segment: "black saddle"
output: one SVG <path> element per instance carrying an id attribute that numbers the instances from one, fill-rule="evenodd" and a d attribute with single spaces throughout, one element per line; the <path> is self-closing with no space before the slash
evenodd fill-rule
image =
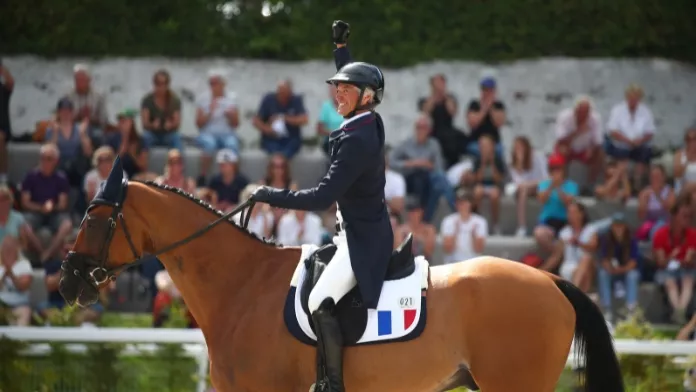
<path id="1" fill-rule="evenodd" d="M 357 285 L 343 297 L 336 305 L 336 315 L 339 321 L 344 340 L 344 345 L 353 345 L 360 339 L 367 325 L 368 313 Z M 318 249 L 305 260 L 305 265 L 307 272 L 300 293 L 301 306 L 308 317 L 311 328 L 315 331 L 308 305 L 309 295 L 326 267 L 335 254 L 337 247 L 333 244 L 327 244 Z M 415 263 L 412 248 L 412 233 L 409 233 L 403 242 L 392 253 L 384 280 L 388 281 L 401 279 L 410 276 L 415 270 Z"/>

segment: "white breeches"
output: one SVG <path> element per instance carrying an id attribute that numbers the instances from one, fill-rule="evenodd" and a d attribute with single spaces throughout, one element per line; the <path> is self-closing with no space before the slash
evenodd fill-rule
<path id="1" fill-rule="evenodd" d="M 354 288 L 357 282 L 352 268 L 346 236 L 344 230 L 333 238 L 333 242 L 337 247 L 336 253 L 326 267 L 309 296 L 308 302 L 308 306 L 310 313 L 318 309 L 321 304 L 325 299 L 330 297 L 336 303 L 352 289 Z"/>

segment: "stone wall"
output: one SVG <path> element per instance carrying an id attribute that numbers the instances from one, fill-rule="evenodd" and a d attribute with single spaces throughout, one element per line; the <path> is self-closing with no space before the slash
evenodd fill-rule
<path id="1" fill-rule="evenodd" d="M 385 102 L 378 109 L 386 121 L 388 142 L 393 144 L 410 135 L 414 118 L 417 98 L 428 93 L 428 77 L 435 72 L 443 72 L 448 76 L 450 87 L 462 103 L 455 123 L 463 128 L 465 103 L 477 94 L 477 81 L 484 74 L 492 73 L 499 78 L 500 94 L 509 109 L 509 125 L 505 131 L 504 140 L 510 142 L 513 136 L 522 133 L 530 136 L 535 147 L 548 150 L 552 142 L 553 122 L 558 111 L 570 105 L 575 94 L 588 93 L 594 98 L 605 123 L 611 106 L 621 100 L 625 86 L 634 81 L 642 84 L 646 92 L 646 101 L 654 112 L 658 128 L 656 140 L 659 145 L 680 144 L 684 128 L 696 121 L 696 67 L 663 60 L 580 60 L 560 58 L 516 62 L 493 67 L 471 62 L 435 62 L 398 70 L 385 70 L 386 86 Z M 137 107 L 143 95 L 151 89 L 151 76 L 158 67 L 166 67 L 173 76 L 173 86 L 182 97 L 184 107 L 182 132 L 187 135 L 195 135 L 193 98 L 207 89 L 206 73 L 209 68 L 223 68 L 228 74 L 228 88 L 236 93 L 243 113 L 240 133 L 247 142 L 257 141 L 257 133 L 251 125 L 251 119 L 263 93 L 273 90 L 277 80 L 287 77 L 293 78 L 296 91 L 304 95 L 311 122 L 303 131 L 305 136 L 314 135 L 316 115 L 328 92 L 323 80 L 333 74 L 333 61 L 315 61 L 299 63 L 218 59 L 182 60 L 159 58 L 130 59 L 118 58 L 95 61 L 80 59 L 47 60 L 29 56 L 22 56 L 3 59 L 16 78 L 16 87 L 11 106 L 13 126 L 17 133 L 33 128 L 35 122 L 48 116 L 60 95 L 70 90 L 72 85 L 71 70 L 75 62 L 86 62 L 92 66 L 96 88 L 108 94 L 108 107 L 111 117 L 124 108 Z"/>

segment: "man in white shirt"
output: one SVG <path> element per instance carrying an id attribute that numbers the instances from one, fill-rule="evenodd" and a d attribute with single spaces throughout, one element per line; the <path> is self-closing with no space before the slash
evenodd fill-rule
<path id="1" fill-rule="evenodd" d="M 635 174 L 637 179 L 642 180 L 647 171 L 647 167 L 650 162 L 652 152 L 651 143 L 655 130 L 654 118 L 650 109 L 644 104 L 640 102 L 643 96 L 643 89 L 637 85 L 631 84 L 625 92 L 625 101 L 616 105 L 612 108 L 607 128 L 607 132 L 605 140 L 605 149 L 607 154 L 613 158 L 625 163 L 629 160 L 635 163 Z"/>
<path id="2" fill-rule="evenodd" d="M 445 217 L 441 224 L 441 234 L 443 238 L 443 248 L 445 255 L 444 260 L 445 264 L 454 263 L 467 260 L 481 255 L 485 245 L 485 239 L 488 233 L 488 223 L 484 218 L 476 213 L 476 208 L 473 201 L 473 197 L 465 188 L 460 188 L 457 193 L 457 212 Z"/>
<path id="3" fill-rule="evenodd" d="M 566 161 L 576 160 L 588 166 L 588 183 L 594 183 L 601 171 L 603 159 L 602 149 L 603 133 L 600 114 L 594 110 L 594 106 L 590 98 L 585 95 L 577 98 L 573 107 L 562 110 L 557 117 L 555 128 L 556 140 L 555 151 L 566 158 Z"/>
<path id="4" fill-rule="evenodd" d="M 5 236 L 0 246 L 0 305 L 11 309 L 14 319 L 11 324 L 21 326 L 29 326 L 31 317 L 30 297 L 29 297 L 32 278 L 32 268 L 30 262 L 24 259 L 20 259 L 20 245 L 17 238 L 10 236 Z"/>
<path id="5" fill-rule="evenodd" d="M 313 213 L 299 210 L 290 211 L 283 215 L 279 221 L 277 231 L 278 237 L 278 241 L 285 246 L 299 246 L 303 244 L 309 244 L 322 245 L 322 240 L 323 228 L 321 218 L 317 215 Z"/>
<path id="6" fill-rule="evenodd" d="M 385 190 L 384 188 L 385 197 L 390 213 L 395 214 L 401 214 L 403 211 L 406 193 L 406 183 L 404 177 L 399 173 L 393 170 L 389 166 L 389 150 L 387 149 L 385 156 Z"/>

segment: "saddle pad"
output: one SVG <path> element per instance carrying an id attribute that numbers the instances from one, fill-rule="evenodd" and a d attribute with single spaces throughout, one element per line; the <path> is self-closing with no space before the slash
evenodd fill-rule
<path id="1" fill-rule="evenodd" d="M 402 341 L 414 338 L 409 336 L 418 328 L 421 333 L 425 322 L 425 302 L 421 292 L 428 289 L 429 262 L 422 256 L 416 256 L 415 261 L 415 269 L 412 274 L 402 279 L 384 282 L 377 309 L 368 311 L 367 324 L 364 332 L 356 344 L 363 344 L 397 340 Z M 289 295 L 295 297 L 287 299 L 289 305 L 294 303 L 294 315 L 300 330 L 304 336 L 298 338 L 303 341 L 308 339 L 312 342 L 316 342 L 316 336 L 310 326 L 309 320 L 302 307 L 300 295 L 302 286 L 305 281 L 306 269 L 304 260 L 312 254 L 318 247 L 313 245 L 303 245 L 301 257 L 290 284 L 291 288 Z"/>

